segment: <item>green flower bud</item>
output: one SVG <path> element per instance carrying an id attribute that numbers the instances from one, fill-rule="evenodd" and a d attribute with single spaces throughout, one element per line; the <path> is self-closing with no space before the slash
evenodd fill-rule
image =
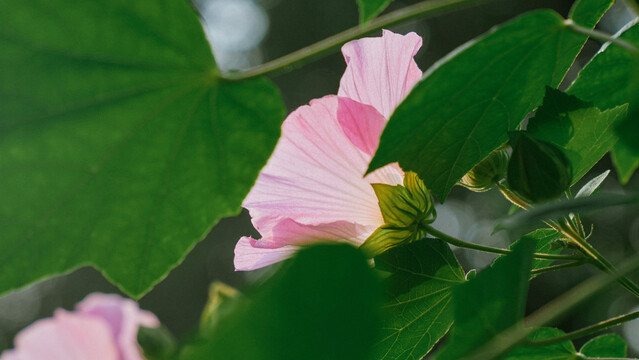
<path id="1" fill-rule="evenodd" d="M 512 155 L 507 169 L 507 179 L 510 189 L 531 202 L 536 203 L 556 198 L 562 194 L 571 185 L 572 175 L 572 165 L 563 152 L 556 146 L 548 142 L 536 139 L 523 132 L 512 133 L 514 143 Z"/>
<path id="2" fill-rule="evenodd" d="M 372 184 L 378 199 L 380 208 L 385 224 L 380 227 L 360 246 L 369 256 L 374 257 L 391 248 L 398 245 L 418 240 L 425 235 L 423 228 L 434 221 L 435 217 L 434 206 L 430 193 L 421 179 L 413 172 L 406 172 L 402 186 L 393 186 L 385 184 Z"/>
<path id="3" fill-rule="evenodd" d="M 498 149 L 489 154 L 486 158 L 479 163 L 465 175 L 460 179 L 459 184 L 475 192 L 483 192 L 488 190 L 495 186 L 506 175 L 509 157 L 508 152 L 504 149 Z"/>

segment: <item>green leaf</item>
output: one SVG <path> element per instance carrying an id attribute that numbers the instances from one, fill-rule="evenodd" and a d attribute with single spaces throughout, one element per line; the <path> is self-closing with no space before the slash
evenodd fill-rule
<path id="1" fill-rule="evenodd" d="M 577 354 L 572 342 L 568 340 L 557 343 L 544 346 L 521 346 L 512 350 L 503 360 L 545 360 L 549 359 L 558 360 L 575 360 L 584 359 L 584 356 L 590 358 L 624 358 L 627 354 L 627 345 L 623 339 L 617 335 L 613 334 L 606 334 L 593 339 L 584 345 Z M 527 338 L 532 341 L 539 341 L 564 336 L 564 332 L 558 329 L 552 328 L 538 328 Z"/>
<path id="2" fill-rule="evenodd" d="M 451 289 L 454 285 L 464 282 L 464 272 L 448 245 L 437 239 L 426 239 L 394 248 L 375 258 L 376 269 L 391 273 L 387 281 L 388 289 L 387 301 L 384 307 L 385 313 L 380 340 L 375 346 L 375 359 L 420 359 L 428 353 L 439 339 L 446 334 L 453 321 L 453 310 L 451 304 Z"/>
<path id="3" fill-rule="evenodd" d="M 545 346 L 532 347 L 520 346 L 512 350 L 503 360 L 546 360 L 550 359 L 555 360 L 576 360 L 580 359 L 578 356 L 575 348 L 571 341 L 565 341 Z M 539 328 L 529 335 L 528 339 L 532 341 L 539 341 L 565 335 L 563 331 L 553 328 Z"/>
<path id="4" fill-rule="evenodd" d="M 516 128 L 526 115 L 541 103 L 545 86 L 557 87 L 586 40 L 585 36 L 574 33 L 567 28 L 562 17 L 550 10 L 541 10 L 526 14 L 459 48 L 430 69 L 393 114 L 382 135 L 379 147 L 369 167 L 369 172 L 397 160 L 404 170 L 415 171 L 440 201 L 444 201 L 451 189 L 463 175 L 507 140 L 507 132 Z M 601 9 L 606 9 L 612 1 L 595 1 Z M 600 13 L 591 13 L 593 17 L 587 23 L 597 22 Z M 594 4 L 591 0 L 578 4 Z M 580 22 L 586 18 L 581 15 Z"/>
<path id="5" fill-rule="evenodd" d="M 637 99 L 639 95 L 639 90 L 636 85 L 639 78 L 639 62 L 635 54 L 621 47 L 607 43 L 579 74 L 579 76 L 567 91 L 583 100 L 592 102 L 601 109 L 608 109 L 628 103 L 630 104 L 629 114 L 632 115 L 625 121 L 631 121 L 635 123 L 639 120 L 636 113 Z M 625 136 L 621 137 L 622 141 L 618 142 L 613 149 L 613 162 L 619 174 L 621 184 L 626 184 L 634 172 L 639 166 L 639 152 L 630 144 L 636 141 L 635 133 L 625 134 L 631 137 L 624 142 Z M 619 38 L 639 47 L 639 28 L 634 20 L 618 33 Z"/>
<path id="6" fill-rule="evenodd" d="M 474 279 L 453 288 L 453 295 L 455 322 L 448 341 L 437 355 L 435 360 L 461 359 L 503 331 L 513 326 L 523 326 L 523 319 L 528 288 L 528 280 L 532 264 L 533 242 L 524 241 L 513 247 L 513 252 L 499 259 L 489 268 L 479 273 Z"/>
<path id="7" fill-rule="evenodd" d="M 360 24 L 366 23 L 374 18 L 382 12 L 393 0 L 357 0 L 357 4 L 359 8 L 359 18 Z"/>
<path id="8" fill-rule="evenodd" d="M 561 248 L 555 247 L 554 242 L 563 237 L 556 231 L 552 229 L 538 229 L 522 236 L 510 246 L 510 250 L 514 248 L 521 242 L 530 242 L 534 243 L 534 253 L 553 254 L 558 254 L 561 252 Z M 531 270 L 535 270 L 549 266 L 553 264 L 555 260 L 543 259 L 533 259 Z M 536 274 L 531 274 L 530 279 L 534 278 Z M 499 259 L 506 255 L 500 255 Z"/>
<path id="9" fill-rule="evenodd" d="M 528 124 L 527 131 L 538 139 L 547 141 L 561 148 L 571 163 L 573 171 L 572 184 L 580 180 L 606 153 L 612 149 L 618 138 L 615 132 L 615 128 L 625 117 L 627 113 L 627 106 L 620 106 L 602 112 L 591 103 L 583 102 L 576 97 L 548 87 L 543 105 L 538 109 L 535 115 Z"/>
<path id="10" fill-rule="evenodd" d="M 603 182 L 606 179 L 610 172 L 610 170 L 606 170 L 606 171 L 597 176 L 589 181 L 579 190 L 575 196 L 575 198 L 588 197 L 595 193 Z"/>
<path id="11" fill-rule="evenodd" d="M 322 245 L 303 250 L 272 278 L 245 299 L 240 299 L 236 305 L 235 311 L 220 320 L 216 329 L 185 349 L 180 358 L 184 360 L 213 359 L 249 359 L 253 360 L 322 359 L 368 359 L 378 333 L 382 295 L 379 280 L 373 273 L 361 252 L 347 244 Z"/>
<path id="12" fill-rule="evenodd" d="M 639 158 L 634 151 L 623 143 L 618 142 L 613 149 L 612 156 L 613 163 L 617 172 L 619 178 L 620 184 L 627 184 L 630 179 L 635 172 L 639 167 Z"/>
<path id="13" fill-rule="evenodd" d="M 572 174 L 572 167 L 570 161 L 563 152 L 556 145 L 533 137 L 523 132 L 511 132 L 512 154 L 508 164 L 507 175 L 508 187 L 532 203 L 537 203 L 556 198 L 567 190 L 571 184 Z"/>
<path id="14" fill-rule="evenodd" d="M 199 20 L 189 2 L 182 0 L 125 1 L 35 0 L 7 0 L 0 2 L 0 134 L 0 223 L 3 231 L 0 241 L 0 294 L 50 276 L 91 264 L 129 295 L 139 298 L 168 273 L 221 217 L 235 214 L 276 142 L 285 110 L 277 89 L 265 79 L 234 83 L 221 81 Z"/>
<path id="15" fill-rule="evenodd" d="M 627 355 L 627 345 L 624 339 L 615 334 L 604 334 L 589 341 L 580 349 L 580 353 L 588 357 L 595 358 L 599 357 L 606 358 L 625 358 Z"/>

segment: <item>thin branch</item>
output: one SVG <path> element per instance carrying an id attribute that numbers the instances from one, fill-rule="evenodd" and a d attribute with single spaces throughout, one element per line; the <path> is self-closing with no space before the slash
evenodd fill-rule
<path id="1" fill-rule="evenodd" d="M 565 263 L 540 268 L 531 270 L 531 274 L 536 275 L 538 275 L 543 273 L 555 271 L 567 268 L 569 268 L 581 266 L 587 263 L 588 261 L 582 260 L 578 260 Z"/>
<path id="2" fill-rule="evenodd" d="M 563 21 L 569 29 L 573 32 L 588 36 L 594 39 L 604 42 L 610 42 L 617 45 L 622 47 L 631 52 L 635 54 L 639 54 L 639 50 L 632 44 L 624 40 L 617 38 L 610 34 L 594 29 L 589 29 L 576 24 L 570 19 Z"/>
<path id="3" fill-rule="evenodd" d="M 507 254 L 511 252 L 511 250 L 480 245 L 467 242 L 453 237 L 437 230 L 430 225 L 425 227 L 425 231 L 430 234 L 443 241 L 455 246 L 486 252 L 500 254 Z M 567 255 L 555 254 L 535 253 L 534 256 L 536 259 L 557 260 L 567 260 L 588 262 L 589 259 L 580 255 Z"/>
<path id="4" fill-rule="evenodd" d="M 525 346 L 544 346 L 575 339 L 590 335 L 607 329 L 611 327 L 619 325 L 625 322 L 639 318 L 639 310 L 630 313 L 609 319 L 589 326 L 557 337 L 536 341 L 532 341 L 526 342 Z"/>
<path id="5" fill-rule="evenodd" d="M 346 42 L 356 39 L 377 30 L 420 17 L 432 16 L 463 7 L 475 6 L 493 0 L 427 0 L 398 10 L 373 20 L 366 25 L 356 26 L 322 40 L 318 42 L 266 63 L 249 69 L 230 71 L 222 74 L 221 77 L 227 80 L 243 80 L 289 69 L 319 57 L 337 49 Z"/>

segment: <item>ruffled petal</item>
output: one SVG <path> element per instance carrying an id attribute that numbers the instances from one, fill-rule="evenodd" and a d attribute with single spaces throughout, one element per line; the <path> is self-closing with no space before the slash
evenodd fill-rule
<path id="1" fill-rule="evenodd" d="M 113 337 L 117 343 L 121 360 L 143 360 L 137 341 L 137 334 L 140 326 L 151 327 L 155 327 L 159 326 L 159 320 L 151 313 L 146 311 L 140 310 L 137 303 L 130 299 L 126 299 L 114 294 L 91 294 L 76 306 L 77 312 L 86 316 L 90 316 L 103 320 L 109 327 Z"/>
<path id="2" fill-rule="evenodd" d="M 283 219 L 272 227 L 272 232 L 265 234 L 259 241 L 249 237 L 241 237 L 235 249 L 235 264 L 236 270 L 252 270 L 270 265 L 276 262 L 281 261 L 293 255 L 300 247 L 316 243 L 330 241 L 339 241 L 351 243 L 356 246 L 361 245 L 377 228 L 363 226 L 359 224 L 342 221 L 316 225 L 309 225 L 301 224 L 291 219 Z"/>
<path id="3" fill-rule="evenodd" d="M 254 239 L 249 237 L 242 237 L 236 245 L 235 250 L 234 264 L 236 271 L 248 271 L 262 268 L 284 260 L 292 256 L 299 248 L 298 246 L 287 246 L 276 248 L 262 248 L 258 246 L 254 246 L 259 242 Z"/>
<path id="4" fill-rule="evenodd" d="M 347 64 L 347 68 L 340 82 L 339 96 L 347 97 L 361 103 L 373 106 L 387 119 L 416 83 L 420 80 L 422 73 L 413 59 L 422 44 L 422 38 L 413 32 L 406 35 L 395 34 L 384 29 L 382 37 L 372 38 L 365 38 L 349 42 L 342 47 L 342 52 Z"/>
<path id="5" fill-rule="evenodd" d="M 282 135 L 272 155 L 243 204 L 250 212 L 253 223 L 261 234 L 271 231 L 273 226 L 281 219 L 289 218 L 301 223 L 311 225 L 341 221 L 356 223 L 366 226 L 380 226 L 383 222 L 375 194 L 368 180 L 363 177 L 372 156 L 354 145 L 346 135 L 338 118 L 339 99 L 335 96 L 329 96 L 311 101 L 310 105 L 301 107 L 289 115 L 282 126 Z"/>
<path id="6" fill-rule="evenodd" d="M 120 360 L 116 344 L 106 323 L 100 319 L 81 315 L 60 310 L 55 313 L 54 318 L 49 318 L 38 321 L 18 334 L 15 341 L 16 346 L 14 350 L 4 352 L 0 359 L 5 360 L 88 360 Z"/>

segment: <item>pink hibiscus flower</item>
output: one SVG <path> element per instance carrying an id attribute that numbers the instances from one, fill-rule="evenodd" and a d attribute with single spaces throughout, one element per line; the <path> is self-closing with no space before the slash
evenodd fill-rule
<path id="1" fill-rule="evenodd" d="M 140 310 L 136 302 L 132 300 L 122 298 L 116 295 L 91 294 L 76 306 L 76 311 L 72 312 L 58 309 L 52 318 L 43 319 L 36 322 L 19 333 L 15 340 L 15 349 L 6 351 L 0 356 L 0 360 L 139 360 L 143 360 L 137 341 L 137 334 L 140 326 L 151 327 L 159 327 L 159 321 L 152 313 Z"/>
<path id="2" fill-rule="evenodd" d="M 301 246 L 320 241 L 345 241 L 360 246 L 384 221 L 372 183 L 402 185 L 404 174 L 397 164 L 388 165 L 364 177 L 367 167 L 377 148 L 382 131 L 391 114 L 423 75 L 413 58 L 421 46 L 422 40 L 416 33 L 401 35 L 384 30 L 382 37 L 360 39 L 345 44 L 342 49 L 347 65 L 337 96 L 331 95 L 315 100 L 291 113 L 283 123 L 281 137 L 272 155 L 242 205 L 250 212 L 253 224 L 263 237 L 259 240 L 242 236 L 235 248 L 235 270 L 251 270 L 263 267 L 288 258 Z"/>

